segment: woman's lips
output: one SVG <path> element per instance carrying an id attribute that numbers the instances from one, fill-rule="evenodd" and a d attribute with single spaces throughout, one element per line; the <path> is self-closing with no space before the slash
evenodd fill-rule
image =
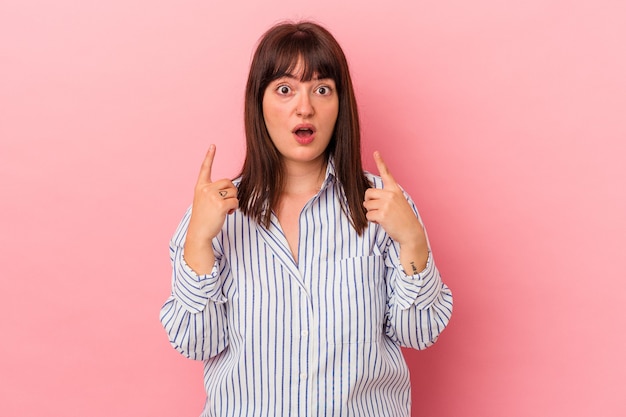
<path id="1" fill-rule="evenodd" d="M 313 125 L 307 124 L 302 124 L 295 127 L 292 132 L 294 135 L 296 141 L 301 144 L 304 145 L 310 144 L 314 139 L 315 137 L 315 129 Z"/>

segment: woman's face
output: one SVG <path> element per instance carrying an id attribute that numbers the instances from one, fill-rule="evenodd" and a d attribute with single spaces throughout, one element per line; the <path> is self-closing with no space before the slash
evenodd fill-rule
<path id="1" fill-rule="evenodd" d="M 262 105 L 265 123 L 272 141 L 284 159 L 286 166 L 297 164 L 322 163 L 324 159 L 324 153 L 332 137 L 338 113 L 339 101 L 334 81 L 330 79 L 318 79 L 314 76 L 312 80 L 304 82 L 300 81 L 301 65 L 297 64 L 293 73 L 273 81 L 269 84 L 264 93 Z"/>

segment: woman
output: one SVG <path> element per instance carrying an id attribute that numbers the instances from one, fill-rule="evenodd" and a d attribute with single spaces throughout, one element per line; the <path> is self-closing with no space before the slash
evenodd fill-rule
<path id="1" fill-rule="evenodd" d="M 170 253 L 173 269 L 172 294 L 161 310 L 161 320 L 174 347 L 186 357 L 204 361 L 204 378 L 207 400 L 202 416 L 410 416 L 410 380 L 400 346 L 423 349 L 433 344 L 448 323 L 452 310 L 452 297 L 434 265 L 426 235 L 413 204 L 393 178 L 379 154 L 373 154 L 381 177 L 363 172 L 360 153 L 360 134 L 356 103 L 345 56 L 331 33 L 315 23 L 278 24 L 263 35 L 252 61 L 245 97 L 246 158 L 239 178 L 213 181 L 210 173 L 216 150 L 211 144 L 201 169 L 192 204 L 171 240 Z"/>

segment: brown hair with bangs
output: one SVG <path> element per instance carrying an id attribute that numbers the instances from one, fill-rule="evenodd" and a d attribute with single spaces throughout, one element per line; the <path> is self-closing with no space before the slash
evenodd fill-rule
<path id="1" fill-rule="evenodd" d="M 331 156 L 334 160 L 337 180 L 345 200 L 342 205 L 356 231 L 361 234 L 367 225 L 366 211 L 363 206 L 365 190 L 372 186 L 363 173 L 360 144 L 360 130 L 357 106 L 346 58 L 340 46 L 331 33 L 316 23 L 304 21 L 296 23 L 285 22 L 272 27 L 262 36 L 252 60 L 245 95 L 245 109 L 246 157 L 240 174 L 241 178 L 238 193 L 240 211 L 269 228 L 272 209 L 277 207 L 284 185 L 284 168 L 281 156 L 270 138 L 264 121 L 262 103 L 265 90 L 272 81 L 289 74 L 301 59 L 303 68 L 301 81 L 310 81 L 314 76 L 331 79 L 335 82 L 339 99 L 339 107 L 334 132 L 326 151 L 326 161 Z"/>

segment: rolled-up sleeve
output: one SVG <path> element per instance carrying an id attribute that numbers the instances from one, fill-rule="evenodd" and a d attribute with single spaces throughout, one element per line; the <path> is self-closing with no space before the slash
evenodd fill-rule
<path id="1" fill-rule="evenodd" d="M 214 244 L 216 261 L 211 274 L 197 275 L 185 262 L 183 248 L 191 212 L 189 208 L 170 243 L 170 259 L 172 266 L 172 287 L 171 294 L 161 309 L 160 314 L 160 319 L 172 345 L 175 349 L 188 358 L 198 360 L 204 360 L 216 355 L 227 346 L 226 298 L 223 293 L 223 278 L 227 273 L 227 267 L 220 259 L 218 247 Z"/>
<path id="2" fill-rule="evenodd" d="M 386 318 L 387 322 L 386 333 L 393 340 L 403 346 L 418 349 L 424 349 L 434 344 L 450 320 L 452 312 L 452 292 L 443 282 L 430 253 L 426 268 L 422 271 L 414 275 L 406 275 L 399 261 L 397 247 L 392 245 L 390 249 L 390 255 L 387 259 L 387 283 L 388 301 Z"/>

